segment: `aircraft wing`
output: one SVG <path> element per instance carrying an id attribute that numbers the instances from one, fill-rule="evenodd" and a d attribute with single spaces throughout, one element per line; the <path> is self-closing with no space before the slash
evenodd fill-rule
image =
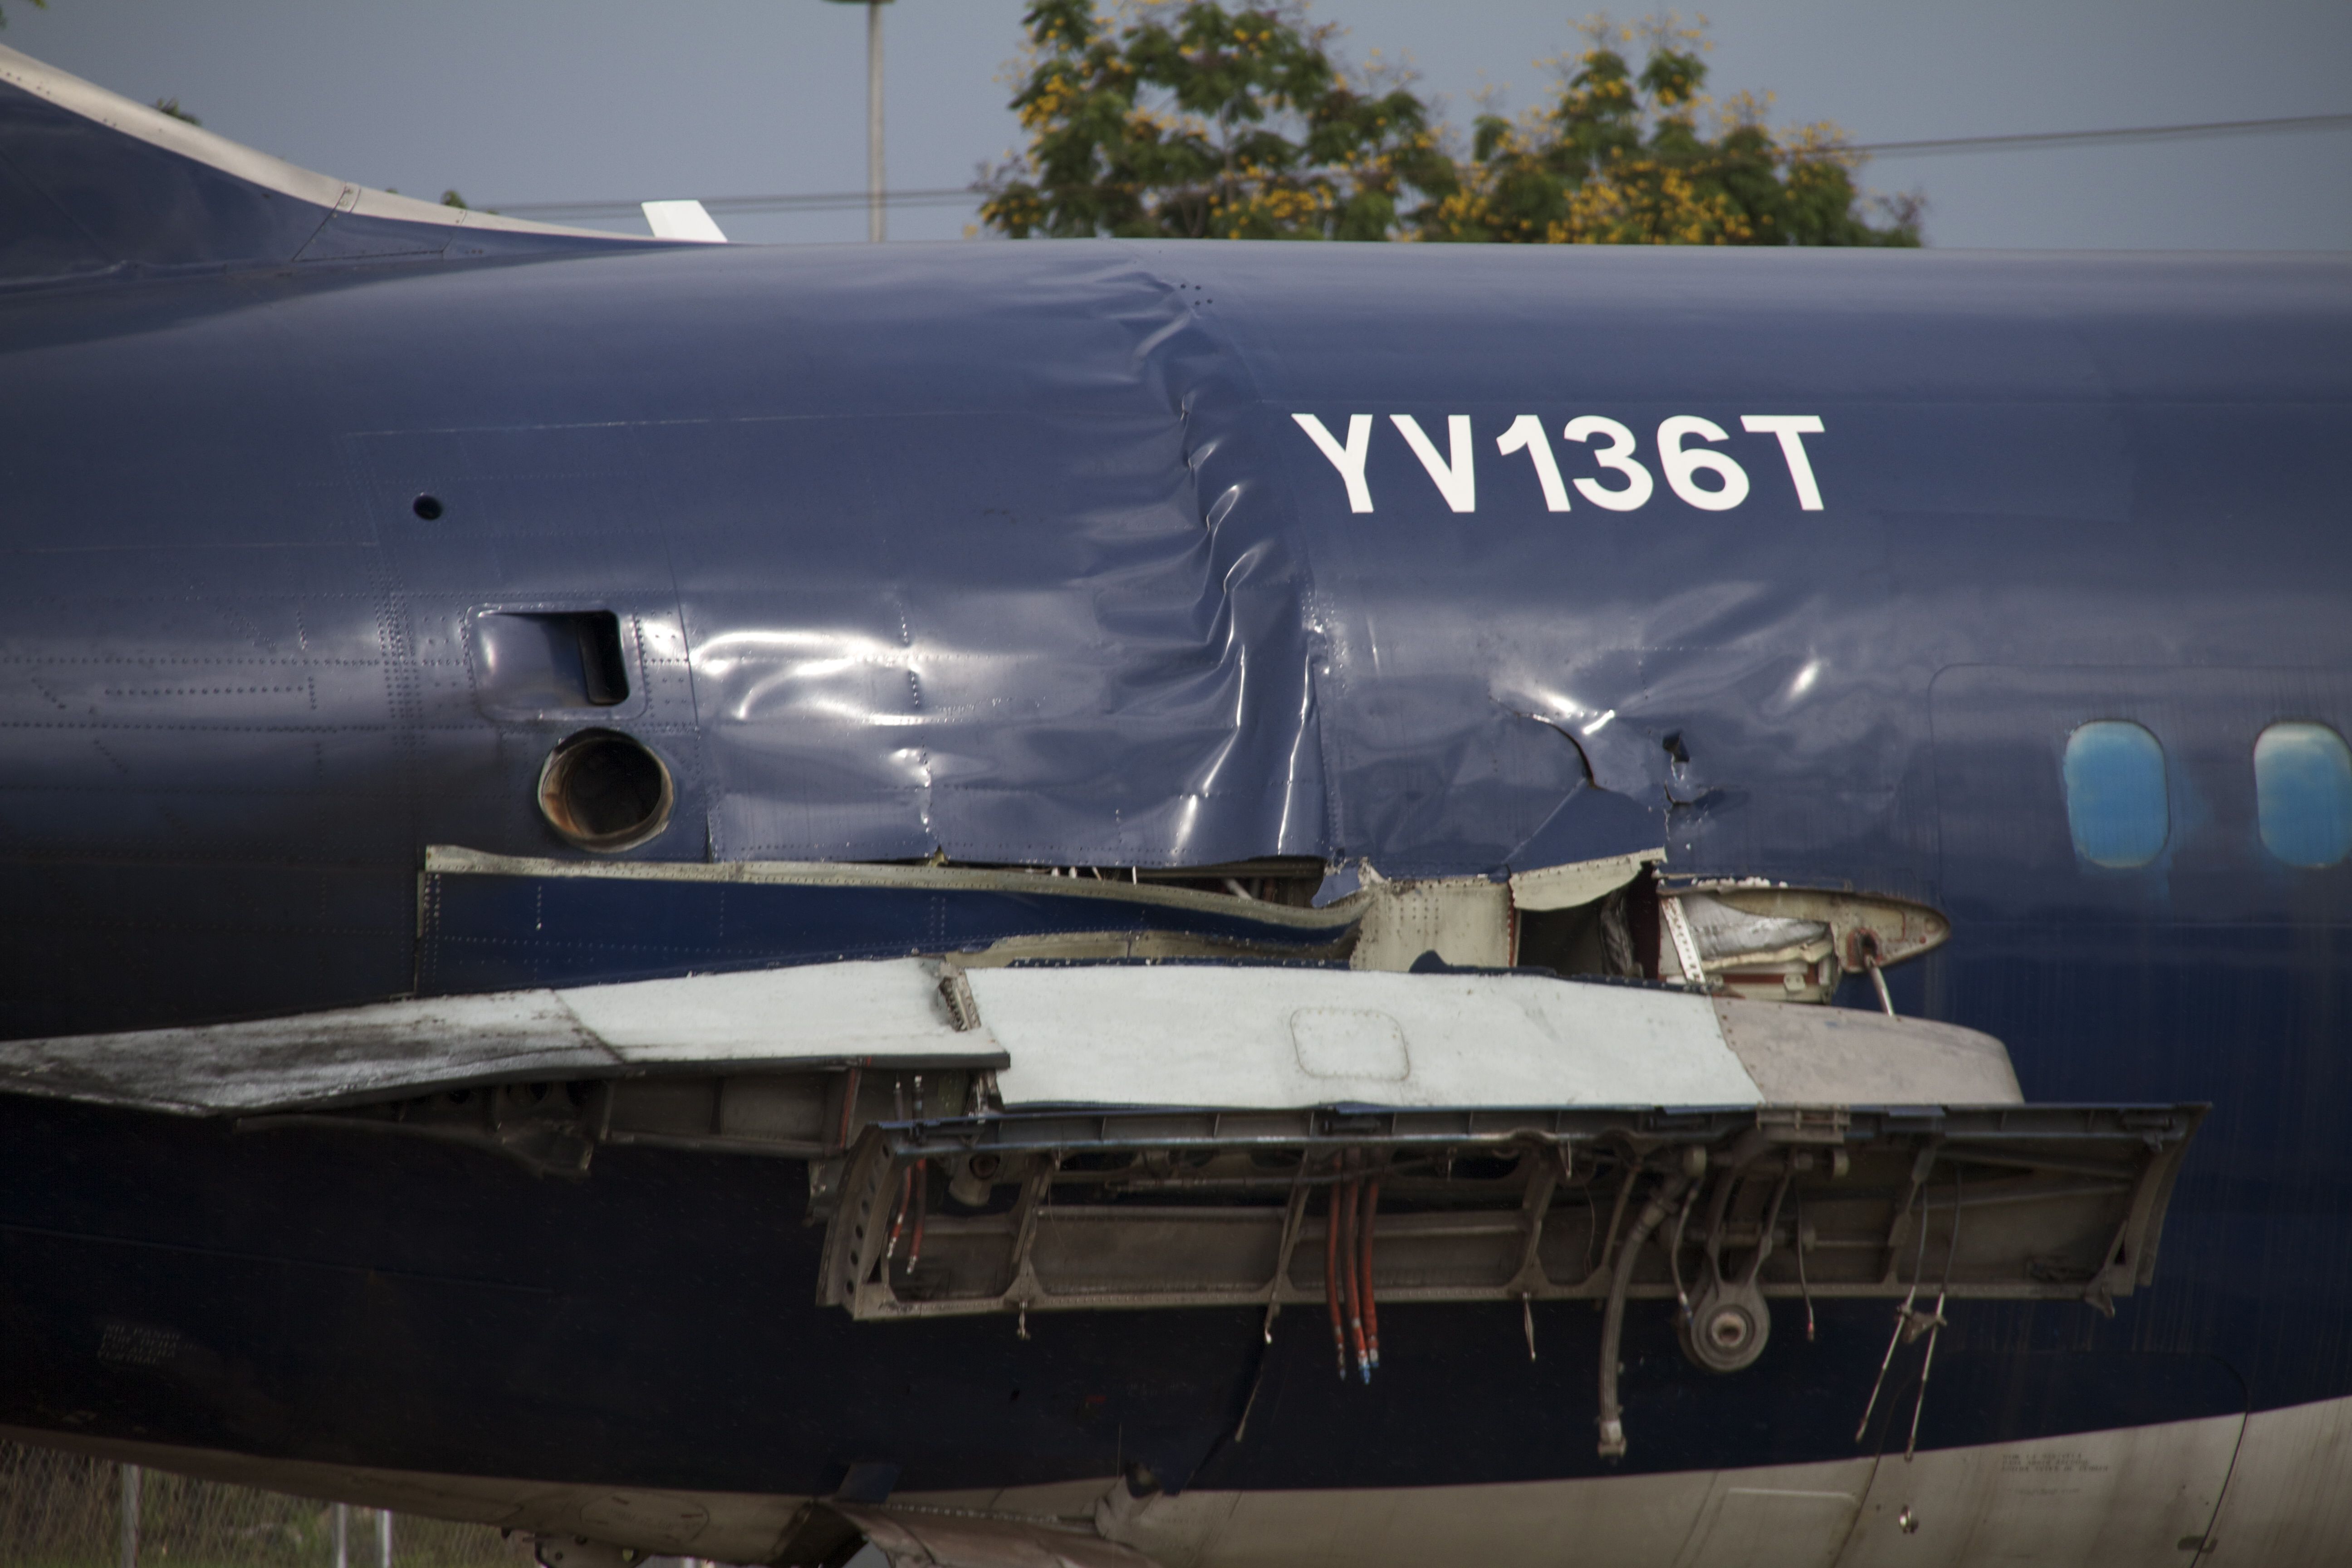
<path id="1" fill-rule="evenodd" d="M 569 229 L 415 200 L 305 170 L 127 99 L 11 49 L 0 49 L 0 286 L 108 276 L 220 270 L 234 267 L 546 255 L 658 242 L 593 231 Z"/>

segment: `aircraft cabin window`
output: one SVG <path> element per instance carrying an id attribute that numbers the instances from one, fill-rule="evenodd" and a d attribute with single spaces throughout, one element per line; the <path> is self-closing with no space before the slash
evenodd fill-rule
<path id="1" fill-rule="evenodd" d="M 2129 721 L 2102 721 L 2083 724 L 2071 734 L 2064 752 L 2063 773 L 2069 822 L 2075 851 L 2085 860 L 2103 867 L 2129 868 L 2149 864 L 2162 849 L 2168 836 L 2168 805 L 2162 746 L 2146 728 Z"/>
<path id="2" fill-rule="evenodd" d="M 2261 838 L 2271 854 L 2291 866 L 2315 868 L 2336 865 L 2352 852 L 2352 750 L 2334 729 L 2313 722 L 2281 722 L 2265 728 L 2254 742 L 2253 758 Z"/>

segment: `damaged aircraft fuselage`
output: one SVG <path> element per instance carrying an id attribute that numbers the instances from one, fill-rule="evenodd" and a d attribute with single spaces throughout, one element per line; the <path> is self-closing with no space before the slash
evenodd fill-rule
<path id="1" fill-rule="evenodd" d="M 45 1440 L 635 1550 L 804 1562 L 948 1533 L 1088 1524 L 1070 1561 L 1541 1563 L 1566 1530 L 1621 1561 L 1770 1562 L 2180 1561 L 2210 1540 L 2290 1563 L 2352 1543 L 2352 1515 L 2314 1491 L 2352 1419 L 2346 1271 L 2352 869 L 2298 848 L 2333 833 L 2325 740 L 2352 724 L 2343 498 L 2352 491 L 2352 269 L 2340 260 L 1082 244 L 785 249 L 642 246 L 486 228 L 479 258 L 402 253 L 403 217 L 339 260 L 84 269 L 0 239 L 0 441 L 7 795 L 0 809 L 0 1426 Z M 2104 724 L 2153 737 L 2158 831 L 2144 856 L 2145 785 L 2099 785 L 2078 735 Z M 2257 758 L 2283 726 L 2314 748 L 2289 830 Z"/>

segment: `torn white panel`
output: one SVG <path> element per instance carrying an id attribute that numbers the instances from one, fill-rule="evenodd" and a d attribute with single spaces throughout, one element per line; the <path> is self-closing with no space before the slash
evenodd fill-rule
<path id="1" fill-rule="evenodd" d="M 0 1043 L 0 1089 L 195 1113 L 255 1110 L 387 1098 L 439 1086 L 500 1079 L 604 1076 L 646 1067 L 818 1064 L 858 1058 L 994 1067 L 1003 1058 L 985 1029 L 957 1031 L 939 996 L 937 965 L 912 958 L 383 1004 L 248 1023 Z"/>
<path id="2" fill-rule="evenodd" d="M 1276 967 L 1120 966 L 971 971 L 969 976 L 982 1018 L 1012 1060 L 998 1084 L 1007 1103 L 1121 1103 L 1276 1108 L 1348 1101 L 1403 1106 L 1614 1105 L 1743 1105 L 1763 1097 L 1722 1040 L 1708 1000 L 1693 994 L 1510 974 L 1410 974 Z"/>
<path id="3" fill-rule="evenodd" d="M 619 1063 L 581 1025 L 552 991 L 539 991 L 387 1004 L 241 1024 L 0 1042 L 0 1089 L 194 1113 L 247 1110 L 368 1097 L 401 1088 L 534 1072 L 555 1076 L 613 1070 Z"/>
<path id="4" fill-rule="evenodd" d="M 1940 912 L 1916 901 L 1876 893 L 1795 888 L 1752 880 L 1704 882 L 1664 890 L 1661 905 L 1662 933 L 1673 939 L 1661 948 L 1661 976 L 1676 981 L 1702 973 L 1711 988 L 1745 999 L 1827 1004 L 1843 974 L 1901 963 L 1932 950 L 1949 937 L 1949 922 Z"/>
<path id="5" fill-rule="evenodd" d="M 727 237 L 698 199 L 646 201 L 640 204 L 654 237 L 657 238 L 708 243 L 727 243 Z"/>
<path id="6" fill-rule="evenodd" d="M 1514 874 L 1509 880 L 1512 902 L 1520 910 L 1534 912 L 1555 910 L 1590 903 L 1633 881 L 1644 866 L 1664 860 L 1664 847 L 1615 857 L 1538 868 Z"/>
<path id="7" fill-rule="evenodd" d="M 1818 944 L 1824 954 L 1830 949 L 1830 928 L 1827 921 L 1756 913 L 1736 908 L 1704 893 L 1685 893 L 1669 901 L 1680 910 L 1696 943 L 1701 962 L 1806 948 Z"/>
<path id="8" fill-rule="evenodd" d="M 1713 969 L 1717 958 L 1743 960 L 1760 953 L 1834 953 L 1848 971 L 1861 968 L 1861 938 L 1875 949 L 1880 966 L 1891 966 L 1929 952 L 1949 938 L 1948 918 L 1927 905 L 1886 894 L 1786 887 L 1751 879 L 1745 881 L 1707 881 L 1668 891 L 1668 897 L 1681 902 L 1698 940 L 1701 958 Z M 1775 931 L 1786 945 L 1770 945 Z"/>

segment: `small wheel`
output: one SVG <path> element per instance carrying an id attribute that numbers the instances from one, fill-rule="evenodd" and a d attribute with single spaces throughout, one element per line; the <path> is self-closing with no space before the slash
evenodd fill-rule
<path id="1" fill-rule="evenodd" d="M 1718 1285 L 1706 1289 L 1694 1301 L 1688 1318 L 1677 1326 L 1678 1340 L 1687 1359 L 1704 1370 L 1722 1373 L 1742 1371 L 1759 1359 L 1770 1335 L 1769 1307 L 1755 1289 Z"/>

